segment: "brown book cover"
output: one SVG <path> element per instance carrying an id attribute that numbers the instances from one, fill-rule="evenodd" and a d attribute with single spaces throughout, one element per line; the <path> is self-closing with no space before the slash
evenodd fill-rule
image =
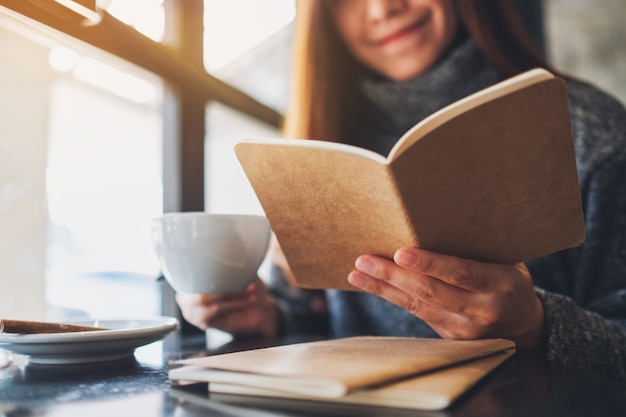
<path id="1" fill-rule="evenodd" d="M 375 254 L 390 258 L 397 248 L 412 246 L 461 257 L 496 263 L 513 263 L 527 260 L 579 245 L 584 241 L 585 233 L 565 82 L 544 70 L 535 69 L 504 81 L 454 103 L 420 122 L 401 137 L 387 157 L 350 145 L 321 141 L 277 138 L 245 140 L 235 146 L 236 154 L 264 210 L 298 285 L 309 288 L 355 289 L 345 280 L 356 259 L 361 254 Z"/>
<path id="2" fill-rule="evenodd" d="M 514 343 L 504 339 L 460 340 L 370 336 L 318 341 L 280 346 L 175 361 L 172 363 L 185 366 L 169 370 L 169 379 L 183 381 L 201 381 L 269 389 L 274 391 L 325 398 L 336 398 L 341 397 L 360 388 L 369 387 L 410 376 L 444 368 L 470 360 L 489 356 L 515 347 Z"/>

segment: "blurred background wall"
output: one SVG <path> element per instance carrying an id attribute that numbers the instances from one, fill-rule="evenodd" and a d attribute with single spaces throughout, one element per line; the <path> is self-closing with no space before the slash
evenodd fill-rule
<path id="1" fill-rule="evenodd" d="M 619 98 L 622 103 L 626 103 L 626 0 L 545 0 L 543 5 L 546 48 L 547 57 L 559 69 L 582 78 Z"/>

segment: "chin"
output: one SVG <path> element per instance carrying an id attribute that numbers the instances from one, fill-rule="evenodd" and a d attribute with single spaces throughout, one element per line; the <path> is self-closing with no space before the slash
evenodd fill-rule
<path id="1" fill-rule="evenodd" d="M 400 82 L 409 80 L 418 76 L 425 72 L 430 66 L 418 66 L 420 67 L 402 68 L 391 68 L 380 72 L 382 75 L 391 80 Z"/>
<path id="2" fill-rule="evenodd" d="M 415 53 L 410 53 L 402 57 L 397 57 L 393 59 L 388 58 L 379 60 L 384 64 L 377 66 L 377 72 L 383 76 L 394 81 L 405 81 L 416 77 L 427 71 L 437 61 L 438 55 L 436 54 L 419 54 L 421 58 L 418 58 Z"/>

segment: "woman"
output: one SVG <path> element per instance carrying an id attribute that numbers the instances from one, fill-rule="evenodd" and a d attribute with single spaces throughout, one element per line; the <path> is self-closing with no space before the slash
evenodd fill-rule
<path id="1" fill-rule="evenodd" d="M 593 371 L 626 384 L 626 181 L 626 111 L 617 101 L 585 84 L 568 79 L 568 91 L 588 240 L 583 245 L 523 264 L 511 265 L 486 264 L 410 248 L 399 248 L 392 261 L 363 253 L 346 279 L 364 292 L 298 290 L 289 285 L 289 270 L 276 247 L 269 289 L 259 280 L 240 295 L 219 296 L 178 294 L 177 299 L 186 319 L 201 328 L 216 327 L 240 335 L 258 333 L 271 337 L 305 331 L 336 337 L 364 334 L 470 339 L 500 336 L 515 341 L 520 350 L 534 351 L 565 364 Z M 399 136 L 419 120 L 450 103 L 508 77 L 534 67 L 549 67 L 524 35 L 506 0 L 307 0 L 299 4 L 296 41 L 294 102 L 286 130 L 289 136 L 336 141 L 353 137 L 353 144 L 386 154 Z"/>

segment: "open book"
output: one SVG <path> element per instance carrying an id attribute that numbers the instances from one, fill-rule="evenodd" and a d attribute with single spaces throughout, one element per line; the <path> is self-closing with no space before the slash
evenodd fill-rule
<path id="1" fill-rule="evenodd" d="M 354 289 L 345 278 L 360 254 L 375 254 L 391 258 L 398 248 L 412 246 L 471 259 L 500 263 L 513 263 L 527 260 L 579 245 L 584 241 L 585 233 L 565 82 L 542 69 L 535 69 L 499 83 L 456 102 L 421 121 L 403 135 L 386 157 L 356 146 L 322 141 L 278 138 L 245 140 L 235 145 L 236 154 L 262 206 L 298 284 L 310 288 Z"/>
<path id="2" fill-rule="evenodd" d="M 281 346 L 182 360 L 173 362 L 185 366 L 169 370 L 169 378 L 173 380 L 209 382 L 209 392 L 271 398 L 287 398 L 330 403 L 363 404 L 402 408 L 441 409 L 446 407 L 511 355 L 515 350 L 513 342 L 502 339 L 465 341 L 392 337 L 354 337 Z"/>

